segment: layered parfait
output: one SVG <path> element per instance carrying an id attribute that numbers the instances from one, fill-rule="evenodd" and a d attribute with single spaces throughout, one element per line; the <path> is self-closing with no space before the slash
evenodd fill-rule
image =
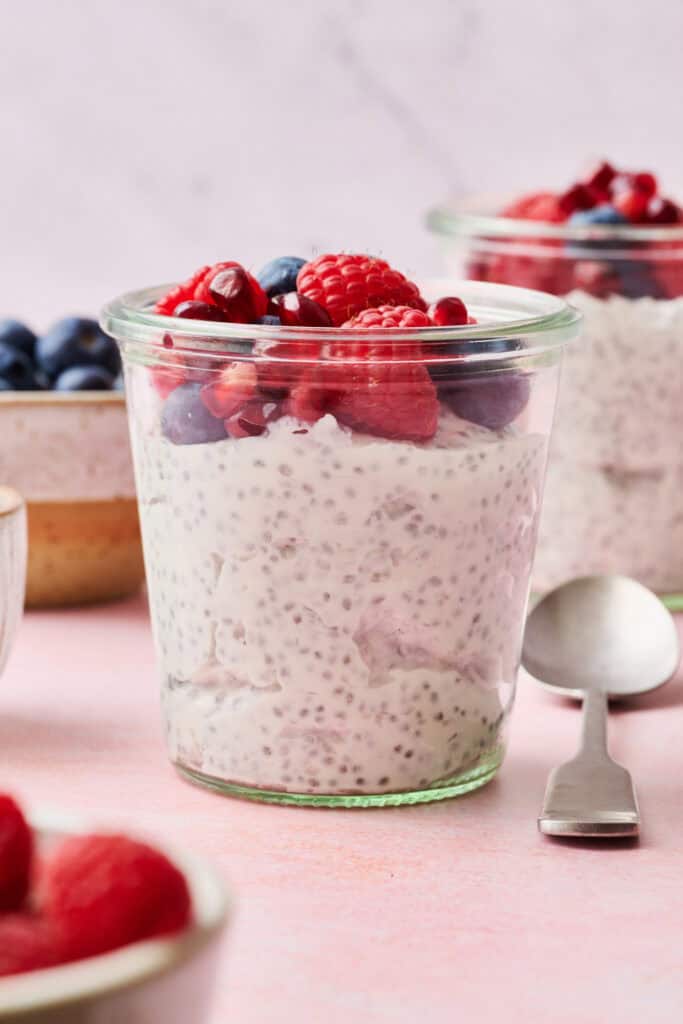
<path id="1" fill-rule="evenodd" d="M 503 726 L 514 692 L 561 343 L 574 331 L 575 316 L 557 299 L 487 286 L 478 294 L 489 325 L 458 296 L 431 298 L 381 258 L 334 253 L 313 259 L 277 258 L 255 276 L 233 261 L 212 265 L 167 292 L 129 298 L 106 309 L 103 322 L 122 340 L 150 601 L 162 679 L 162 698 L 171 758 L 186 775 L 234 793 L 310 803 L 371 804 L 433 799 L 473 788 L 493 776 L 502 756 Z M 528 325 L 531 307 L 545 339 L 507 329 L 500 294 L 506 293 L 519 322 Z"/>
<path id="2" fill-rule="evenodd" d="M 443 236 L 451 269 L 470 278 L 542 289 L 567 299 L 585 315 L 582 343 L 569 349 L 563 375 L 547 479 L 534 576 L 536 589 L 545 590 L 565 579 L 595 572 L 619 572 L 631 575 L 677 603 L 683 593 L 683 347 L 683 209 L 663 194 L 651 172 L 626 172 L 604 162 L 562 192 L 533 192 L 498 208 L 476 203 L 434 211 L 430 223 Z"/>

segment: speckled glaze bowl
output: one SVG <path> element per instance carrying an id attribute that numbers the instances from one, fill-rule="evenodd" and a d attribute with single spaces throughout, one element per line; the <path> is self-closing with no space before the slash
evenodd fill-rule
<path id="1" fill-rule="evenodd" d="M 26 601 L 28 607 L 58 606 L 116 599 L 135 592 L 142 583 L 144 573 L 124 396 L 108 392 L 50 393 L 40 392 L 0 392 L 0 481 L 16 489 L 26 500 L 29 538 Z"/>
<path id="2" fill-rule="evenodd" d="M 167 850 L 168 854 L 186 876 L 193 900 L 194 924 L 179 935 L 136 943 L 106 954 L 60 966 L 0 979 L 0 1024 L 140 1024 L 159 1022 L 165 1024 L 204 1024 L 208 1016 L 222 937 L 231 916 L 231 902 L 222 881 L 210 866 L 176 850 Z M 44 847 L 63 835 L 85 830 L 52 814 L 33 823 L 39 834 L 39 844 Z"/>
<path id="3" fill-rule="evenodd" d="M 3 671 L 10 653 L 22 613 L 25 588 L 27 551 L 26 512 L 24 501 L 18 493 L 11 488 L 0 486 L 0 675 Z"/>

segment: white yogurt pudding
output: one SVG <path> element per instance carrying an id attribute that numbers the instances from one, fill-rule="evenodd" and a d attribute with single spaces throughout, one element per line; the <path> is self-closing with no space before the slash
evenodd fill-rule
<path id="1" fill-rule="evenodd" d="M 313 426 L 283 417 L 260 436 L 177 446 L 162 437 L 152 416 L 133 417 L 133 442 L 155 638 L 163 673 L 163 698 L 171 756 L 179 766 L 233 785 L 306 794 L 375 794 L 421 790 L 449 782 L 485 759 L 500 760 L 503 722 L 513 694 L 546 457 L 546 436 L 509 427 L 497 432 L 464 421 L 442 405 L 437 435 L 424 446 L 351 433 L 328 414 Z"/>
<path id="2" fill-rule="evenodd" d="M 595 573 L 619 573 L 631 575 L 661 594 L 683 592 L 683 300 L 628 299 L 615 295 L 603 300 L 575 290 L 567 299 L 585 314 L 582 342 L 567 351 L 549 460 L 534 574 L 534 587 L 542 592 L 573 576 Z"/>

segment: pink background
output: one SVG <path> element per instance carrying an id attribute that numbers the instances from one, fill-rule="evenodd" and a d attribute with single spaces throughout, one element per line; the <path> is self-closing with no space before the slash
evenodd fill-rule
<path id="1" fill-rule="evenodd" d="M 341 247 L 382 253 L 411 273 L 424 274 L 438 268 L 438 256 L 421 223 L 425 209 L 451 191 L 508 190 L 568 182 L 593 155 L 605 154 L 628 164 L 653 166 L 673 188 L 682 179 L 680 136 L 682 5 L 668 0 L 573 0 L 572 4 L 521 0 L 295 0 L 258 0 L 139 0 L 122 4 L 106 0 L 0 0 L 3 39 L 0 66 L 0 222 L 2 226 L 0 313 L 25 316 L 41 327 L 53 316 L 94 309 L 121 290 L 176 278 L 208 260 L 237 257 L 254 266 L 275 255 Z"/>
<path id="2" fill-rule="evenodd" d="M 455 801 L 414 808 L 337 812 L 270 807 L 221 798 L 180 781 L 167 763 L 162 743 L 151 636 L 142 599 L 104 609 L 28 614 L 1 687 L 0 742 L 3 787 L 10 784 L 31 808 L 63 808 L 104 826 L 121 824 L 189 847 L 220 864 L 237 892 L 238 911 L 231 943 L 224 952 L 213 1024 L 289 1024 L 294 1021 L 330 1024 L 475 1024 L 675 1024 L 683 1011 L 683 893 L 681 860 L 683 675 L 630 710 L 614 713 L 611 723 L 612 753 L 634 772 L 645 822 L 638 846 L 563 843 L 540 837 L 535 825 L 549 769 L 573 753 L 579 735 L 579 713 L 522 678 L 508 758 L 498 779 L 481 791 Z"/>

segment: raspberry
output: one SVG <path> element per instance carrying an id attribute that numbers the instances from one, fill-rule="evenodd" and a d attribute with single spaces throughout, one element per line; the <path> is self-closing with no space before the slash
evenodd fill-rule
<path id="1" fill-rule="evenodd" d="M 438 417 L 438 404 L 436 390 L 425 367 L 411 362 L 378 362 L 361 360 L 344 364 L 324 363 L 304 374 L 292 391 L 286 405 L 286 412 L 306 422 L 313 422 L 329 412 L 341 423 L 358 431 L 390 439 L 425 442 L 435 435 Z"/>
<path id="2" fill-rule="evenodd" d="M 426 307 L 417 287 L 382 259 L 361 254 L 325 254 L 304 265 L 299 272 L 297 279 L 297 291 L 327 309 L 334 325 L 339 326 L 363 310 L 383 305 L 406 306 L 425 311 Z"/>
<path id="3" fill-rule="evenodd" d="M 561 205 L 559 197 L 549 192 L 537 192 L 523 196 L 503 209 L 501 215 L 505 217 L 559 223 L 567 219 L 568 215 Z"/>
<path id="4" fill-rule="evenodd" d="M 155 308 L 156 313 L 164 315 L 173 315 L 176 306 L 183 302 L 193 300 L 195 291 L 199 285 L 211 268 L 207 264 L 197 270 L 187 281 L 182 284 L 173 287 L 167 294 L 157 301 Z"/>
<path id="5" fill-rule="evenodd" d="M 33 849 L 33 840 L 32 833 L 17 803 L 8 795 L 0 794 L 0 912 L 18 910 L 23 904 L 28 893 Z"/>
<path id="6" fill-rule="evenodd" d="M 400 328 L 409 329 L 433 326 L 430 319 L 425 313 L 418 309 L 403 305 L 394 306 L 390 305 L 382 305 L 378 307 L 366 309 L 362 311 L 342 325 L 343 328 L 363 329 L 392 328 Z"/>
<path id="7" fill-rule="evenodd" d="M 425 367 L 419 364 L 395 362 L 391 363 L 358 363 L 345 369 L 345 389 L 333 403 L 331 410 L 339 422 L 358 431 L 390 439 L 424 442 L 432 438 L 436 430 L 438 418 L 438 403 L 436 389 Z"/>
<path id="8" fill-rule="evenodd" d="M 228 419 L 256 394 L 257 376 L 256 366 L 252 363 L 232 363 L 223 369 L 215 380 L 203 387 L 200 393 L 201 401 L 211 414 L 220 419 Z"/>
<path id="9" fill-rule="evenodd" d="M 74 836 L 64 841 L 46 863 L 43 878 L 43 903 L 45 913 L 62 929 L 69 957 L 74 959 L 100 954 L 133 942 L 178 931 L 186 927 L 191 920 L 191 901 L 187 883 L 182 873 L 161 853 L 145 844 L 122 835 Z"/>
<path id="10" fill-rule="evenodd" d="M 0 918 L 0 977 L 27 972 L 56 965 L 67 960 L 59 930 L 53 923 L 44 918 L 28 914 L 6 914 Z"/>

